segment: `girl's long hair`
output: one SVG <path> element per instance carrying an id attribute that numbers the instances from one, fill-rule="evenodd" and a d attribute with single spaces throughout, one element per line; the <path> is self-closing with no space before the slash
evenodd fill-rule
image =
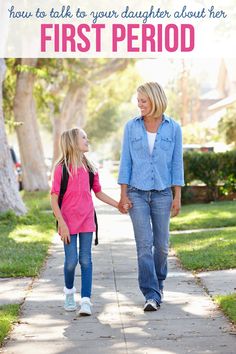
<path id="1" fill-rule="evenodd" d="M 97 170 L 95 166 L 84 154 L 84 153 L 79 150 L 79 135 L 82 133 L 80 128 L 72 128 L 72 129 L 64 131 L 61 136 L 60 141 L 60 145 L 61 155 L 59 159 L 56 163 L 56 166 L 65 164 L 65 165 L 70 176 L 72 171 L 73 174 L 77 171 L 78 167 L 83 167 L 95 174 Z"/>

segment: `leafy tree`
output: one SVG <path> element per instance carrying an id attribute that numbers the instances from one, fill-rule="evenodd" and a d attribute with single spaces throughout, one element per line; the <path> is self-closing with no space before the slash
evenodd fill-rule
<path id="1" fill-rule="evenodd" d="M 210 127 L 206 125 L 205 126 L 203 122 L 198 122 L 200 123 L 196 123 L 185 125 L 182 130 L 183 130 L 183 140 L 184 144 L 200 144 L 204 145 L 207 143 L 220 141 L 220 136 L 217 130 L 218 129 L 214 127 Z"/>
<path id="2" fill-rule="evenodd" d="M 124 71 L 115 73 L 111 75 L 106 79 L 104 79 L 98 86 L 95 82 L 91 89 L 88 101 L 88 116 L 85 127 L 91 140 L 98 143 L 103 142 L 109 138 L 113 132 L 117 132 L 121 126 L 123 129 L 123 122 L 131 117 L 129 115 L 128 118 L 123 109 L 131 99 L 132 96 L 135 92 L 138 83 L 139 77 L 134 66 L 130 64 Z"/>
<path id="3" fill-rule="evenodd" d="M 219 121 L 218 126 L 219 133 L 223 135 L 227 144 L 229 144 L 233 143 L 236 148 L 236 103 L 228 108 L 225 116 Z"/>
<path id="4" fill-rule="evenodd" d="M 7 63 L 8 67 L 7 79 L 4 89 L 4 107 L 9 127 L 16 127 L 19 143 L 20 150 L 24 171 L 24 184 L 27 190 L 41 189 L 45 189 L 47 185 L 44 161 L 37 119 L 53 133 L 54 161 L 58 156 L 58 145 L 59 137 L 62 131 L 70 128 L 75 125 L 84 127 L 88 112 L 88 104 L 90 92 L 95 86 L 101 87 L 102 82 L 108 78 L 115 72 L 124 70 L 133 60 L 123 59 L 106 59 L 101 59 L 26 59 L 9 59 Z M 105 122 L 101 123 L 104 118 L 116 117 L 114 104 L 112 100 L 107 101 L 100 108 L 97 113 L 100 118 L 100 124 L 104 128 Z M 125 96 L 126 87 L 123 93 L 123 101 Z M 14 111 L 15 120 L 13 122 L 13 109 Z"/>
<path id="5" fill-rule="evenodd" d="M 183 59 L 182 64 L 182 69 L 178 76 L 171 81 L 168 85 L 166 92 L 168 98 L 168 102 L 167 113 L 171 116 L 180 121 L 182 126 L 186 125 L 186 124 L 195 122 L 198 120 L 199 104 L 199 84 L 195 78 L 191 76 L 190 68 L 188 68 Z"/>
<path id="6" fill-rule="evenodd" d="M 58 143 L 61 132 L 74 126 L 74 125 L 84 127 L 88 116 L 88 105 L 90 92 L 94 85 L 101 87 L 103 81 L 109 77 L 115 72 L 124 71 L 126 68 L 132 61 L 127 59 L 89 59 L 63 60 L 66 70 L 64 71 L 65 77 L 65 82 L 62 88 L 64 95 L 62 95 L 62 99 L 59 105 L 59 113 L 54 115 L 53 124 L 53 139 L 54 145 L 53 162 L 57 159 L 59 154 L 58 147 Z M 107 104 L 108 111 L 114 110 Z M 59 89 L 58 95 L 61 94 Z"/>

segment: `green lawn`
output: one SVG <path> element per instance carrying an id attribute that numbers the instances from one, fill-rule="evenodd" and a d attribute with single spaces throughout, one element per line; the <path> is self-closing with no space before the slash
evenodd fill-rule
<path id="1" fill-rule="evenodd" d="M 214 202 L 207 204 L 194 204 L 182 206 L 181 213 L 176 217 L 171 219 L 171 230 L 187 230 L 192 229 L 225 227 L 232 226 L 236 226 L 236 201 L 227 201 L 225 202 Z"/>
<path id="2" fill-rule="evenodd" d="M 10 212 L 0 214 L 0 277 L 36 276 L 38 273 L 46 257 L 53 233 L 55 229 L 55 221 L 52 215 L 50 206 L 48 193 L 37 192 L 33 193 L 27 193 L 23 192 L 22 195 L 28 209 L 28 213 L 23 216 L 16 216 L 14 213 Z M 16 322 L 19 314 L 20 306 L 19 304 L 0 306 L 0 344 L 2 344 L 5 337 L 10 330 L 13 323 Z"/>
<path id="3" fill-rule="evenodd" d="M 170 243 L 176 254 L 179 258 L 183 266 L 187 269 L 196 271 L 209 270 L 214 270 L 234 268 L 236 267 L 236 227 L 232 227 L 224 230 L 199 232 L 183 234 L 173 235 L 172 234 Z"/>
<path id="4" fill-rule="evenodd" d="M 217 303 L 223 311 L 229 318 L 231 320 L 236 324 L 236 293 L 235 293 L 224 296 L 217 296 L 214 298 Z"/>
<path id="5" fill-rule="evenodd" d="M 19 314 L 20 305 L 16 304 L 12 305 L 8 305 L 0 306 L 0 345 L 2 345 L 4 339 L 10 330 L 13 323 L 14 323 L 17 321 Z"/>
<path id="6" fill-rule="evenodd" d="M 48 193 L 37 192 L 33 193 L 24 193 L 23 197 L 28 209 L 28 213 L 23 216 L 16 216 L 11 211 L 0 215 L 0 277 L 36 276 L 38 273 L 45 259 L 51 240 L 52 235 L 55 228 L 55 222 L 51 212 L 48 213 L 44 211 L 50 210 L 50 206 L 49 202 Z"/>

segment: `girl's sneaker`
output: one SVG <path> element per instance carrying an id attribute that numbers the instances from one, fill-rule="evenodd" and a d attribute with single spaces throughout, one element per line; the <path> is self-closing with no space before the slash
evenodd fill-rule
<path id="1" fill-rule="evenodd" d="M 90 301 L 90 298 L 86 297 L 83 297 L 81 300 L 81 307 L 79 311 L 79 315 L 84 316 L 90 316 L 92 314 L 91 307 L 92 305 Z"/>
<path id="2" fill-rule="evenodd" d="M 75 288 L 70 289 L 64 288 L 64 292 L 66 296 L 64 305 L 64 309 L 67 311 L 75 311 L 77 307 L 76 304 L 74 297 L 74 294 L 76 290 Z"/>

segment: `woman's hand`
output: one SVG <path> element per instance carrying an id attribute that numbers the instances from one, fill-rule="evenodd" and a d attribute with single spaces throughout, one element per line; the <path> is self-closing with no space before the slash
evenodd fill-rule
<path id="1" fill-rule="evenodd" d="M 173 200 L 171 210 L 171 217 L 174 217 L 178 215 L 180 211 L 181 207 L 181 199 L 179 197 L 175 197 Z"/>
<path id="2" fill-rule="evenodd" d="M 69 244 L 70 242 L 70 235 L 69 230 L 65 222 L 63 221 L 61 222 L 59 222 L 58 227 L 58 232 L 60 236 L 62 241 L 66 244 Z"/>
<path id="3" fill-rule="evenodd" d="M 118 207 L 119 211 L 124 214 L 128 212 L 128 209 L 132 208 L 132 204 L 130 200 L 127 195 L 122 195 L 119 202 Z"/>

